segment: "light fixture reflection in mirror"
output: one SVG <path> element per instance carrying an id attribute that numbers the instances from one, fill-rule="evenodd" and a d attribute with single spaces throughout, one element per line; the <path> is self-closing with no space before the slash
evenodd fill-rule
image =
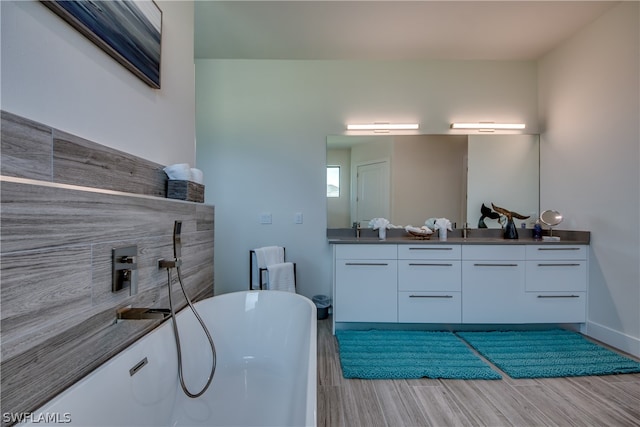
<path id="1" fill-rule="evenodd" d="M 482 204 L 489 206 L 493 203 L 510 207 L 534 219 L 525 224 L 532 227 L 539 210 L 539 135 L 509 134 L 460 135 L 450 134 L 445 135 L 340 135 L 327 137 L 327 165 L 339 165 L 341 169 L 340 198 L 327 198 L 327 228 L 350 228 L 354 222 L 367 220 L 366 215 L 359 218 L 355 202 L 358 189 L 356 176 L 358 167 L 387 162 L 389 194 L 382 203 L 387 210 L 383 215 L 371 213 L 371 217 L 386 217 L 392 224 L 402 226 L 422 226 L 428 217 L 447 217 L 460 228 L 466 221 L 472 228 L 477 226 Z M 488 228 L 501 228 L 499 221 L 487 221 Z"/>

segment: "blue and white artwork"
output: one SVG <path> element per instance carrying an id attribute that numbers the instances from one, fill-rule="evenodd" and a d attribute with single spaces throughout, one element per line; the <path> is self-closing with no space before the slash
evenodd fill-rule
<path id="1" fill-rule="evenodd" d="M 80 0 L 76 1 L 62 0 L 43 0 L 42 3 L 70 24 L 150 86 L 160 88 L 161 39 L 162 19 L 162 12 L 152 0 L 122 0 L 102 1 Z"/>

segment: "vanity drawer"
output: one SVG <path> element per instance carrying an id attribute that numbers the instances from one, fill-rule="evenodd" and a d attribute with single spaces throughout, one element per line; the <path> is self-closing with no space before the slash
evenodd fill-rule
<path id="1" fill-rule="evenodd" d="M 460 323 L 462 318 L 461 315 L 461 292 L 398 292 L 398 321 L 406 323 Z"/>
<path id="2" fill-rule="evenodd" d="M 586 291 L 587 283 L 587 268 L 586 261 L 580 260 L 566 260 L 556 261 L 541 260 L 537 261 L 526 261 L 526 291 Z"/>
<path id="3" fill-rule="evenodd" d="M 526 247 L 526 260 L 587 260 L 587 245 L 549 245 L 531 245 Z"/>
<path id="4" fill-rule="evenodd" d="M 398 260 L 398 290 L 403 291 L 461 291 L 461 261 L 443 260 Z"/>
<path id="5" fill-rule="evenodd" d="M 586 322 L 586 292 L 526 292 L 526 321 L 532 323 L 582 323 Z"/>
<path id="6" fill-rule="evenodd" d="M 525 260 L 525 245 L 520 245 L 510 244 L 508 245 L 465 245 L 462 249 L 462 258 L 465 260 Z"/>
<path id="7" fill-rule="evenodd" d="M 397 245 L 391 244 L 344 244 L 344 245 L 335 245 L 335 253 L 336 259 L 397 259 Z"/>
<path id="8" fill-rule="evenodd" d="M 461 245 L 428 244 L 421 245 L 398 245 L 398 259 L 443 259 L 450 260 L 448 259 L 459 260 L 461 257 Z"/>

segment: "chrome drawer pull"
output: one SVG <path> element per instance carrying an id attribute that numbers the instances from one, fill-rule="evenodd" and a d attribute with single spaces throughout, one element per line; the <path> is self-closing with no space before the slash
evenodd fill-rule
<path id="1" fill-rule="evenodd" d="M 483 267 L 489 267 L 493 266 L 500 267 L 516 267 L 519 265 L 517 264 L 511 264 L 493 263 L 474 263 L 474 266 Z"/>
<path id="2" fill-rule="evenodd" d="M 409 266 L 444 266 L 449 267 L 453 266 L 453 264 L 449 263 L 409 263 Z"/>
<path id="3" fill-rule="evenodd" d="M 386 266 L 389 264 L 387 263 L 354 263 L 348 262 L 344 264 L 348 266 Z"/>
<path id="4" fill-rule="evenodd" d="M 451 295 L 411 295 L 408 297 L 413 298 L 453 298 L 453 296 Z"/>
<path id="5" fill-rule="evenodd" d="M 556 266 L 565 267 L 579 266 L 582 264 L 576 263 L 561 263 L 563 264 L 557 263 L 553 264 L 543 263 L 538 263 L 540 264 L 536 264 L 540 267 L 552 267 Z"/>
<path id="6" fill-rule="evenodd" d="M 537 298 L 578 298 L 581 296 L 577 295 L 538 295 Z"/>
<path id="7" fill-rule="evenodd" d="M 453 248 L 451 247 L 409 247 L 409 250 L 453 250 Z"/>
<path id="8" fill-rule="evenodd" d="M 539 248 L 536 250 L 543 251 L 554 251 L 573 250 L 579 250 L 582 248 L 576 247 L 548 247 L 550 248 L 545 247 L 543 248 Z"/>

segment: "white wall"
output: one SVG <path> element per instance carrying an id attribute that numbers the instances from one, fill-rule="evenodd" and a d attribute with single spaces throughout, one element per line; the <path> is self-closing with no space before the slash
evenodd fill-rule
<path id="1" fill-rule="evenodd" d="M 542 59 L 539 64 L 540 112 L 542 132 L 541 145 L 541 209 L 552 208 L 562 212 L 565 219 L 559 228 L 592 231 L 587 334 L 640 357 L 640 205 L 640 37 L 639 28 L 640 14 L 638 2 L 623 2 Z"/>
<path id="2" fill-rule="evenodd" d="M 1 109 L 11 112 L 110 147 L 117 149 L 163 164 L 182 162 L 195 163 L 195 84 L 193 51 L 194 5 L 192 1 L 156 1 L 163 13 L 161 90 L 152 89 L 37 1 L 1 1 Z"/>
<path id="3" fill-rule="evenodd" d="M 206 200 L 216 205 L 215 289 L 218 294 L 248 288 L 248 250 L 270 244 L 285 245 L 291 260 L 298 262 L 299 292 L 305 295 L 330 294 L 331 275 L 330 248 L 326 239 L 326 192 L 325 187 L 326 135 L 343 135 L 346 123 L 383 121 L 400 122 L 419 122 L 424 134 L 447 134 L 453 120 L 526 122 L 528 132 L 537 133 L 537 78 L 535 62 L 453 62 L 441 61 L 409 62 L 225 60 L 196 60 L 196 82 L 197 164 L 205 172 Z M 259 225 L 258 220 L 260 212 L 272 212 L 273 225 Z M 304 225 L 293 224 L 294 211 L 304 213 Z"/>

